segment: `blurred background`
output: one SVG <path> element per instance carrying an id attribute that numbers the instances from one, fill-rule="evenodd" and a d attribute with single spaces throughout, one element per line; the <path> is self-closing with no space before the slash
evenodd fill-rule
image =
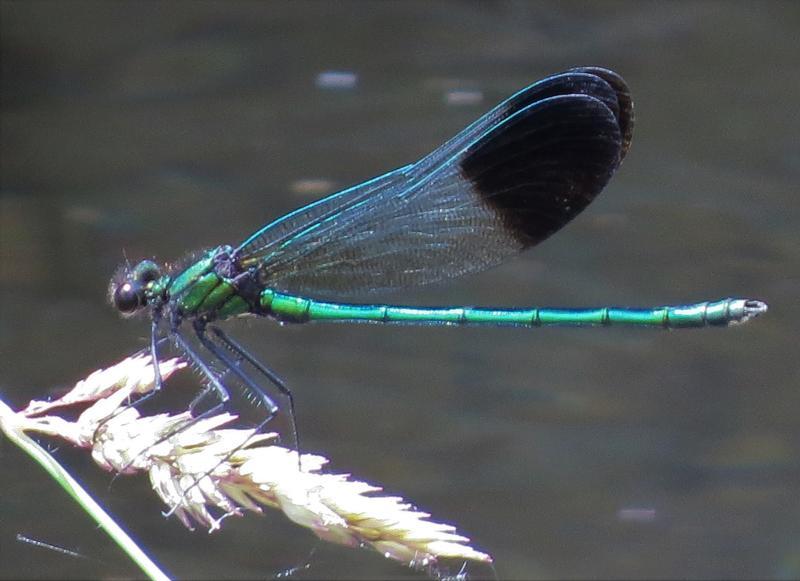
<path id="1" fill-rule="evenodd" d="M 771 312 L 743 328 L 674 332 L 622 329 L 472 329 L 318 325 L 283 328 L 268 321 L 232 321 L 225 327 L 293 385 L 305 450 L 330 456 L 333 468 L 379 483 L 462 531 L 495 558 L 499 578 L 797 578 L 800 574 L 800 384 L 796 327 L 800 312 L 800 146 L 800 9 L 795 2 L 413 3 L 3 2 L 0 173 L 0 393 L 15 406 L 50 395 L 145 345 L 146 320 L 123 321 L 105 301 L 108 279 L 124 258 L 174 260 L 194 250 L 240 241 L 264 222 L 323 195 L 420 158 L 511 93 L 544 76 L 579 64 L 612 67 L 628 81 L 637 107 L 633 149 L 605 192 L 572 224 L 531 252 L 489 273 L 401 296 L 404 303 L 539 306 L 657 305 L 741 296 L 766 300 Z M 109 480 L 83 453 L 61 448 L 61 458 L 172 575 L 184 578 L 264 578 L 303 562 L 316 540 L 278 513 L 227 520 L 221 533 L 188 532 L 174 519 L 164 519 L 144 477 Z M 129 577 L 139 573 L 38 467 L 3 440 L 0 444 L 0 577 Z M 423 577 L 372 553 L 319 544 L 305 577 L 369 578 Z M 77 559 L 15 541 L 17 533 L 81 552 Z M 475 577 L 490 577 L 492 570 L 470 567 Z"/>

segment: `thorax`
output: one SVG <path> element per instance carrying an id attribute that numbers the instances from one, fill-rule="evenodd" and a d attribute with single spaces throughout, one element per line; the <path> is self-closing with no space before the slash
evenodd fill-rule
<path id="1" fill-rule="evenodd" d="M 221 246 L 205 253 L 191 265 L 171 276 L 166 285 L 167 307 L 178 319 L 203 317 L 208 320 L 218 320 L 246 314 L 259 314 L 259 297 L 261 289 L 255 269 L 243 269 L 236 263 L 230 246 Z"/>

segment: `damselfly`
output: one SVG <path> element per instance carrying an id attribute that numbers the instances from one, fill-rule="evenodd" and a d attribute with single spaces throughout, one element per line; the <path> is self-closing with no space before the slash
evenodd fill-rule
<path id="1" fill-rule="evenodd" d="M 625 325 L 676 328 L 739 324 L 767 310 L 761 301 L 733 298 L 685 305 L 638 309 L 607 307 L 582 309 L 564 308 L 485 308 L 450 306 L 437 308 L 346 302 L 342 298 L 423 285 L 487 269 L 545 239 L 580 213 L 603 189 L 629 149 L 633 126 L 633 106 L 627 86 L 620 76 L 604 68 L 584 67 L 548 77 L 516 93 L 421 160 L 302 207 L 264 226 L 237 246 L 222 245 L 207 251 L 186 267 L 160 267 L 150 259 L 120 270 L 110 285 L 111 301 L 123 315 L 148 310 L 152 318 L 150 349 L 157 362 L 160 340 L 168 336 L 204 376 L 220 407 L 229 399 L 230 382 L 236 382 L 255 393 L 267 410 L 266 423 L 278 410 L 255 376 L 263 375 L 288 397 L 294 419 L 292 396 L 283 381 L 213 323 L 242 315 L 255 315 L 290 324 L 317 321 L 460 325 L 541 326 L 566 325 Z M 185 328 L 189 327 L 200 343 L 188 342 Z"/>

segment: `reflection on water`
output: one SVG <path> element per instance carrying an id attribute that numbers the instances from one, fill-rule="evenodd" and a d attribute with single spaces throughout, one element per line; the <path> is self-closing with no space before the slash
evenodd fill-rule
<path id="1" fill-rule="evenodd" d="M 357 86 L 358 78 L 357 73 L 346 71 L 323 71 L 317 75 L 315 85 L 321 89 L 352 89 Z"/>
<path id="2" fill-rule="evenodd" d="M 800 177 L 797 9 L 792 3 L 320 4 L 96 4 L 2 3 L 2 106 L 0 220 L 0 388 L 5 398 L 22 404 L 139 348 L 147 331 L 145 321 L 121 321 L 104 301 L 107 279 L 124 257 L 169 260 L 214 244 L 238 242 L 263 222 L 321 195 L 419 158 L 508 94 L 546 74 L 577 65 L 596 64 L 618 69 L 632 86 L 638 124 L 632 151 L 605 193 L 573 224 L 524 258 L 466 281 L 401 297 L 403 302 L 520 305 L 661 304 L 741 295 L 769 301 L 769 316 L 740 329 L 666 333 L 626 330 L 479 330 L 318 326 L 285 329 L 264 321 L 234 322 L 227 327 L 293 384 L 306 447 L 331 456 L 337 469 L 382 482 L 463 531 L 495 557 L 500 578 L 627 577 L 797 577 L 800 573 L 800 459 L 800 378 L 793 347 L 800 289 L 797 184 Z M 314 541 L 276 515 L 230 521 L 220 534 L 189 533 L 162 518 L 143 481 L 114 483 L 68 449 L 61 455 L 174 575 L 182 577 L 262 577 L 302 562 Z M 4 446 L 2 539 L 1 577 L 134 575 L 126 562 L 28 461 Z M 372 554 L 320 546 L 308 576 L 383 577 L 412 576 Z M 80 550 L 90 558 L 78 562 L 15 543 L 15 533 Z"/>

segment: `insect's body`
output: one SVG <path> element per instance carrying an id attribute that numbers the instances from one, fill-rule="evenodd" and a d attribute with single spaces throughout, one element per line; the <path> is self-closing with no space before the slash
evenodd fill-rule
<path id="1" fill-rule="evenodd" d="M 191 265 L 172 276 L 162 276 L 147 287 L 147 302 L 162 311 L 162 315 L 176 326 L 187 319 L 205 323 L 246 315 L 269 317 L 285 323 L 304 323 L 313 321 L 391 323 L 403 324 L 522 326 L 530 327 L 549 326 L 633 325 L 678 328 L 723 325 L 744 321 L 752 314 L 745 299 L 724 299 L 693 304 L 639 309 L 606 307 L 582 309 L 558 308 L 488 308 L 461 306 L 431 307 L 331 302 L 280 292 L 264 284 L 266 275 L 256 267 L 243 268 L 237 263 L 232 246 L 222 246 L 206 252 Z"/>
<path id="2" fill-rule="evenodd" d="M 163 321 L 179 349 L 202 371 L 223 402 L 227 399 L 226 375 L 233 374 L 248 388 L 258 391 L 272 414 L 277 409 L 245 368 L 253 368 L 288 392 L 272 373 L 211 323 L 243 315 L 255 315 L 289 323 L 320 321 L 460 325 L 544 326 L 553 325 L 626 325 L 674 328 L 740 323 L 767 310 L 759 300 L 735 299 L 642 309 L 604 307 L 587 309 L 442 307 L 438 308 L 345 302 L 342 297 L 419 286 L 489 268 L 542 241 L 573 219 L 598 195 L 619 166 L 631 143 L 634 108 L 625 82 L 610 70 L 586 67 L 551 76 L 516 93 L 421 160 L 310 204 L 264 226 L 236 247 L 220 246 L 204 253 L 186 268 L 164 272 L 150 260 L 125 270 L 112 282 L 111 297 L 121 313 L 149 310 L 153 318 L 151 345 L 154 359 Z M 190 321 L 198 340 L 225 372 L 215 372 L 182 336 L 183 324 Z"/>

